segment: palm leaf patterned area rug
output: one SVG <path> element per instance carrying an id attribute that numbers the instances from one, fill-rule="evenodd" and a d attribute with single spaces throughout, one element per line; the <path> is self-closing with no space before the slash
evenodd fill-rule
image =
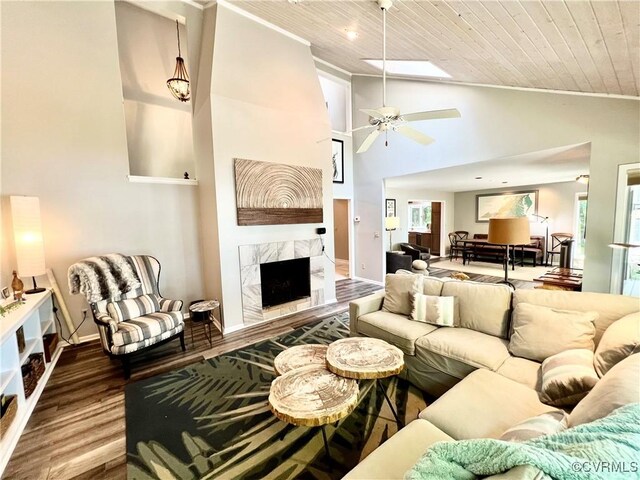
<path id="1" fill-rule="evenodd" d="M 174 479 L 339 479 L 398 429 L 383 395 L 372 380 L 361 380 L 358 406 L 348 417 L 326 427 L 331 457 L 326 457 L 321 429 L 293 426 L 276 419 L 271 412 L 267 401 L 271 382 L 275 377 L 273 361 L 277 354 L 291 346 L 310 343 L 329 344 L 335 340 L 349 336 L 348 314 L 343 313 L 300 328 L 286 334 L 164 374 L 130 384 L 126 388 L 127 470 L 129 480 Z M 404 380 L 394 377 L 381 381 L 403 422 L 412 421 L 426 405 L 426 399 L 421 392 Z"/>

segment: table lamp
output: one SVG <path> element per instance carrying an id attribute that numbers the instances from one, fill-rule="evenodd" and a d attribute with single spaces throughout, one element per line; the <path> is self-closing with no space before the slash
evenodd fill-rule
<path id="1" fill-rule="evenodd" d="M 385 217 L 385 228 L 389 233 L 389 251 L 392 251 L 392 231 L 393 231 L 399 228 L 400 221 L 399 217 Z"/>
<path id="2" fill-rule="evenodd" d="M 37 286 L 35 277 L 46 273 L 40 213 L 39 197 L 11 196 L 10 199 L 17 265 L 18 273 L 23 276 L 32 276 L 33 288 L 24 292 L 26 295 L 45 291 L 45 289 Z"/>
<path id="3" fill-rule="evenodd" d="M 506 252 L 504 264 L 504 281 L 501 282 L 509 285 L 515 289 L 515 287 L 508 279 L 508 268 L 510 257 L 510 247 L 514 245 L 522 245 L 530 243 L 530 227 L 528 217 L 522 217 L 489 218 L 489 223 L 488 242 L 493 244 L 506 245 Z"/>

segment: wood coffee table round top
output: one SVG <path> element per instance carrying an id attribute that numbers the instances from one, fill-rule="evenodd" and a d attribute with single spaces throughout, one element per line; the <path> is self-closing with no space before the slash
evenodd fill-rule
<path id="1" fill-rule="evenodd" d="M 359 337 L 336 340 L 327 348 L 326 359 L 327 367 L 331 372 L 344 377 L 356 379 L 375 379 L 388 377 L 400 373 L 404 367 L 404 356 L 402 351 L 396 347 L 380 339 Z"/>
<path id="2" fill-rule="evenodd" d="M 281 375 L 295 369 L 306 366 L 315 365 L 325 367 L 327 346 L 319 344 L 308 344 L 304 345 L 299 345 L 291 347 L 278 354 L 274 360 L 274 368 L 277 375 Z"/>
<path id="3" fill-rule="evenodd" d="M 268 400 L 272 412 L 278 419 L 297 426 L 320 426 L 340 420 L 350 414 L 357 404 L 359 389 L 357 381 L 335 375 L 322 366 L 311 365 L 292 370 L 276 378 L 272 383 Z"/>

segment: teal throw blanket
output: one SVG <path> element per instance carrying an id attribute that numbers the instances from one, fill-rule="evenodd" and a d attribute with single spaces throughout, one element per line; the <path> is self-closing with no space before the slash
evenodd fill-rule
<path id="1" fill-rule="evenodd" d="M 442 442 L 433 445 L 405 476 L 405 480 L 470 480 L 505 472 L 518 465 L 533 465 L 555 480 L 595 480 L 640 479 L 640 402 L 621 407 L 606 417 L 553 434 L 544 436 L 522 443 L 508 442 L 492 439 L 479 439 Z"/>

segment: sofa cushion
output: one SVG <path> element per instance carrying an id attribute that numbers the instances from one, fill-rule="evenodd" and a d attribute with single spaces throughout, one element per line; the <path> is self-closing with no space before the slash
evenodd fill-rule
<path id="1" fill-rule="evenodd" d="M 359 317 L 357 320 L 357 332 L 363 335 L 384 340 L 398 347 L 407 355 L 415 355 L 415 344 L 416 340 L 436 330 L 438 327 L 428 324 L 411 320 L 409 318 L 393 313 L 382 311 L 377 311 Z"/>
<path id="2" fill-rule="evenodd" d="M 640 312 L 636 312 L 628 315 L 616 321 L 608 327 L 602 336 L 595 353 L 594 365 L 599 376 L 603 376 L 617 363 L 632 354 L 640 351 Z"/>
<path id="3" fill-rule="evenodd" d="M 513 311 L 513 332 L 510 339 L 509 346 L 510 353 L 516 356 L 540 362 L 551 356 L 568 349 L 579 348 L 594 349 L 593 339 L 595 334 L 594 322 L 598 316 L 597 312 L 583 312 L 562 310 L 524 303 L 519 303 Z"/>
<path id="4" fill-rule="evenodd" d="M 411 274 L 387 274 L 385 277 L 385 298 L 382 306 L 382 310 L 392 313 L 408 316 L 410 315 L 412 307 L 413 294 L 417 292 L 422 292 L 423 288 L 423 280 L 424 276 Z"/>
<path id="5" fill-rule="evenodd" d="M 113 345 L 116 347 L 137 343 L 163 334 L 178 327 L 183 324 L 183 316 L 181 312 L 174 311 L 172 312 L 158 312 L 136 318 L 119 323 L 117 331 L 112 335 Z"/>
<path id="6" fill-rule="evenodd" d="M 441 295 L 444 284 L 449 280 L 436 277 L 425 277 L 423 280 L 423 293 L 426 295 L 430 295 L 437 296 Z"/>
<path id="7" fill-rule="evenodd" d="M 537 362 L 523 358 L 510 356 L 500 367 L 497 371 L 500 375 L 515 381 L 537 391 L 540 391 L 542 382 L 541 369 L 541 364 Z"/>
<path id="8" fill-rule="evenodd" d="M 416 419 L 407 425 L 372 452 L 342 479 L 347 480 L 403 480 L 405 472 L 411 468 L 422 456 L 427 449 L 436 442 L 453 440 L 453 439 L 426 420 Z"/>
<path id="9" fill-rule="evenodd" d="M 632 403 L 640 402 L 640 352 L 628 357 L 611 368 L 597 383 L 588 395 L 578 403 L 569 416 L 569 425 L 574 426 L 590 422 L 608 415 L 619 407 Z"/>
<path id="10" fill-rule="evenodd" d="M 449 281 L 444 284 L 441 295 L 458 297 L 459 322 L 455 323 L 462 327 L 474 330 L 498 337 L 507 338 L 512 291 L 510 287 L 503 285 L 470 282 L 466 281 Z"/>
<path id="11" fill-rule="evenodd" d="M 517 382 L 485 369 L 479 369 L 472 373 L 419 414 L 420 418 L 427 420 L 455 439 L 488 438 L 499 438 L 504 431 L 522 421 L 554 409 L 540 402 L 537 392 Z"/>
<path id="12" fill-rule="evenodd" d="M 451 375 L 461 379 L 478 368 L 485 368 L 496 371 L 509 356 L 506 340 L 465 328 L 440 328 L 428 335 L 416 340 L 416 356 L 429 365 Z"/>
<path id="13" fill-rule="evenodd" d="M 588 394 L 598 381 L 598 377 L 593 365 L 593 351 L 586 349 L 569 349 L 547 358 L 542 364 L 542 377 L 541 400 L 545 403 L 558 407 L 573 407 Z"/>
<path id="14" fill-rule="evenodd" d="M 439 326 L 454 327 L 455 297 L 448 297 L 425 295 L 421 293 L 414 294 L 413 307 L 411 314 L 411 320 L 423 322 Z"/>
<path id="15" fill-rule="evenodd" d="M 525 420 L 508 429 L 500 436 L 500 440 L 516 442 L 524 442 L 541 436 L 559 432 L 567 428 L 567 414 L 561 410 L 555 410 L 538 415 Z"/>
<path id="16" fill-rule="evenodd" d="M 586 312 L 595 310 L 599 315 L 595 323 L 596 327 L 595 341 L 597 345 L 604 331 L 615 321 L 628 314 L 640 311 L 640 303 L 637 298 L 619 295 L 587 292 L 552 291 L 537 289 L 518 289 L 514 292 L 513 303 L 514 308 L 521 303 L 526 303 L 559 309 Z"/>

